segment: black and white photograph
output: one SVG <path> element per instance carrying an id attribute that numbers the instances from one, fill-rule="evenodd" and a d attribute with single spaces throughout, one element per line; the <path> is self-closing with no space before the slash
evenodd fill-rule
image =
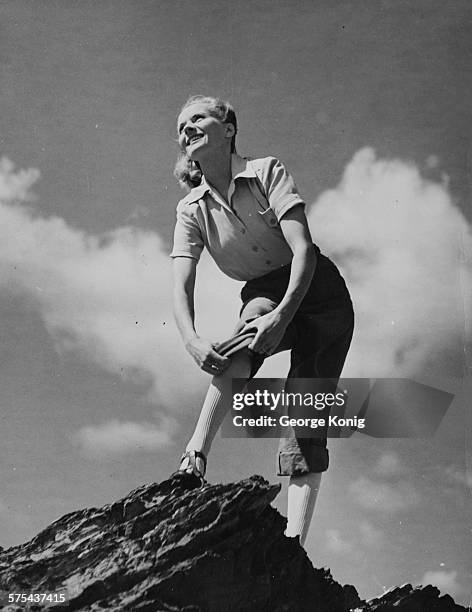
<path id="1" fill-rule="evenodd" d="M 472 3 L 465 0 L 4 0 L 0 1 L 0 611 L 50 610 L 159 612 L 467 612 L 472 602 Z"/>

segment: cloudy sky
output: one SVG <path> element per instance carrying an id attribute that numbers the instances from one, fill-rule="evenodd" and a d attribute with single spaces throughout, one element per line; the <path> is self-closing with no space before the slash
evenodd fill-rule
<path id="1" fill-rule="evenodd" d="M 374 596 L 396 584 L 431 582 L 463 603 L 469 601 L 470 561 L 471 420 L 467 410 L 472 392 L 470 343 L 472 292 L 472 257 L 470 193 L 472 101 L 472 9 L 467 1 L 410 0 L 320 1 L 110 1 L 7 0 L 0 5 L 1 142 L 0 185 L 0 546 L 20 544 L 62 514 L 78 508 L 108 503 L 144 482 L 163 480 L 174 468 L 194 422 L 207 381 L 184 351 L 171 317 L 169 253 L 177 199 L 182 195 L 171 174 L 176 154 L 175 117 L 188 94 L 210 92 L 232 100 L 240 121 L 238 148 L 243 155 L 275 155 L 286 163 L 304 196 L 313 237 L 344 271 L 355 302 L 357 328 L 345 375 L 371 377 L 407 377 L 456 395 L 434 438 L 426 440 L 373 439 L 362 435 L 331 443 L 331 468 L 326 476 L 306 548 L 315 565 L 329 566 L 337 580 L 355 584 L 363 597 Z M 274 482 L 275 440 L 224 440 L 216 438 L 207 473 L 211 481 L 230 481 L 258 472 Z M 238 310 L 238 284 L 223 278 L 206 258 L 200 263 L 198 324 L 202 334 L 217 340 L 229 334 Z M 286 354 L 267 361 L 262 374 L 281 377 L 287 365 Z M 276 504 L 286 512 L 283 492 Z"/>

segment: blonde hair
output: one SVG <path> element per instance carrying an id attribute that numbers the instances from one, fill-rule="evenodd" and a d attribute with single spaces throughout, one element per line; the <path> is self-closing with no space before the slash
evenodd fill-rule
<path id="1" fill-rule="evenodd" d="M 185 154 L 180 154 L 175 165 L 173 174 L 178 181 L 180 186 L 187 191 L 201 184 L 202 173 L 198 163 L 193 161 Z"/>
<path id="2" fill-rule="evenodd" d="M 230 103 L 216 97 L 199 95 L 194 95 L 189 97 L 181 109 L 179 114 L 186 108 L 191 105 L 198 102 L 208 104 L 211 115 L 217 118 L 224 123 L 230 123 L 234 125 L 235 131 L 231 141 L 231 153 L 236 151 L 235 141 L 237 130 L 237 121 L 235 111 Z M 188 190 L 199 185 L 201 181 L 202 173 L 198 163 L 192 160 L 185 154 L 180 154 L 177 160 L 174 170 L 174 175 L 182 187 Z"/>

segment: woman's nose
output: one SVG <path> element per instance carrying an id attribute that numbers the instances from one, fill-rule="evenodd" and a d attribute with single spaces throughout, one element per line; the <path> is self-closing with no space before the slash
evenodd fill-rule
<path id="1" fill-rule="evenodd" d="M 194 131 L 195 129 L 195 128 L 192 122 L 190 121 L 185 125 L 184 130 L 185 134 L 188 135 Z"/>

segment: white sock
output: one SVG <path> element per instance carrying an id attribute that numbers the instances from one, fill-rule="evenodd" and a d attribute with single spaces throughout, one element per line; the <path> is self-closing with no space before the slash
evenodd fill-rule
<path id="1" fill-rule="evenodd" d="M 322 471 L 315 473 L 309 473 L 295 478 L 291 477 L 288 489 L 287 527 L 285 533 L 286 536 L 291 537 L 300 536 L 300 544 L 304 544 L 313 513 L 321 481 Z"/>
<path id="2" fill-rule="evenodd" d="M 186 450 L 194 450 L 201 451 L 206 457 L 210 450 L 212 442 L 232 402 L 233 386 L 233 378 L 241 378 L 248 379 L 250 374 L 250 354 L 246 351 L 241 351 L 232 358 L 232 363 L 222 375 L 213 378 L 206 395 L 196 427 L 192 437 L 186 446 Z M 203 461 L 197 459 L 197 467 L 200 467 L 199 463 Z"/>

